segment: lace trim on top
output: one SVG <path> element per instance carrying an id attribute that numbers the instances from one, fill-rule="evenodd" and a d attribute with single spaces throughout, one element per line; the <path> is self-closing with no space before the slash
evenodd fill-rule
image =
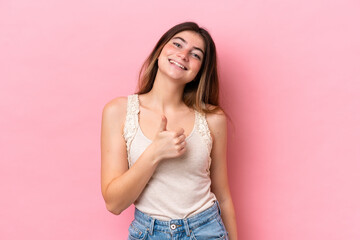
<path id="1" fill-rule="evenodd" d="M 127 148 L 127 152 L 129 169 L 131 167 L 130 150 L 131 143 L 134 138 L 137 129 L 139 125 L 138 122 L 139 105 L 139 101 L 137 96 L 138 95 L 134 94 L 128 96 L 127 107 L 127 112 L 124 127 L 124 133 L 123 135 L 126 142 Z"/>
<path id="2" fill-rule="evenodd" d="M 130 150 L 131 143 L 135 136 L 137 130 L 139 126 L 138 118 L 139 108 L 139 99 L 137 94 L 133 94 L 128 96 L 127 108 L 127 112 L 124 127 L 124 133 L 123 135 L 126 142 L 127 148 L 127 152 L 129 168 L 131 167 Z M 195 109 L 195 128 L 199 133 L 208 149 L 209 159 L 208 172 L 210 172 L 211 159 L 210 155 L 212 147 L 212 139 L 208 125 L 206 119 L 205 114 L 199 112 Z"/>
<path id="3" fill-rule="evenodd" d="M 207 170 L 208 174 L 210 174 L 211 157 L 210 157 L 212 146 L 212 139 L 211 135 L 206 119 L 206 115 L 203 113 L 199 112 L 195 110 L 195 112 L 197 115 L 197 123 L 195 122 L 197 129 L 205 143 L 208 149 L 209 159 L 208 169 Z"/>

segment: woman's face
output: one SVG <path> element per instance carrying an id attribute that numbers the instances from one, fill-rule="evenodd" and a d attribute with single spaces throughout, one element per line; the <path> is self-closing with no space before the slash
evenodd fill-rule
<path id="1" fill-rule="evenodd" d="M 158 58 L 158 63 L 159 71 L 163 74 L 170 78 L 174 79 L 184 84 L 185 84 L 191 81 L 195 78 L 201 67 L 203 61 L 205 50 L 205 44 L 203 38 L 198 33 L 191 31 L 183 31 L 176 34 L 163 48 Z"/>

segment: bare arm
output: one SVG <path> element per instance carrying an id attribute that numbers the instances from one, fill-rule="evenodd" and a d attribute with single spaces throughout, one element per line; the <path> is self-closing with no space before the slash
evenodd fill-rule
<path id="1" fill-rule="evenodd" d="M 226 228 L 229 233 L 229 240 L 237 240 L 237 229 L 235 212 L 229 187 L 228 183 L 227 166 L 226 149 L 227 151 L 227 128 L 226 117 L 224 113 L 220 114 L 212 114 L 208 118 L 209 127 L 211 131 L 213 138 L 213 146 L 211 154 L 212 161 L 210 170 L 212 183 L 211 186 L 212 191 L 216 196 L 218 200 L 220 205 L 222 218 L 224 222 Z"/>
<path id="2" fill-rule="evenodd" d="M 113 179 L 108 185 L 105 191 L 105 199 L 108 210 L 113 213 L 117 215 L 127 208 L 136 200 L 143 190 L 153 174 L 155 170 L 158 163 L 154 155 L 150 145 L 138 159 L 130 169 L 119 176 Z"/>
<path id="3" fill-rule="evenodd" d="M 106 208 L 112 213 L 117 215 L 127 208 L 138 198 L 153 174 L 159 162 L 166 158 L 180 156 L 185 152 L 183 129 L 176 132 L 166 131 L 166 118 L 162 120 L 157 136 L 154 140 L 136 161 L 129 170 L 128 166 L 126 144 L 123 135 L 123 128 L 125 120 L 127 99 L 122 97 L 113 100 L 104 106 L 102 117 L 101 136 L 101 186 L 102 194 L 106 204 Z"/>

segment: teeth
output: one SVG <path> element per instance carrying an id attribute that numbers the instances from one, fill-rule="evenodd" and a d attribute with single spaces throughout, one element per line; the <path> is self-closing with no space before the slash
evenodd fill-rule
<path id="1" fill-rule="evenodd" d="M 185 67 L 182 65 L 172 60 L 169 61 L 172 63 L 173 63 L 181 68 L 185 70 Z"/>

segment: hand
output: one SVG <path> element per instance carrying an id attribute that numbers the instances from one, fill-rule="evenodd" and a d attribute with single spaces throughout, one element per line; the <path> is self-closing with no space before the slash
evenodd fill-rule
<path id="1" fill-rule="evenodd" d="M 160 160 L 164 160 L 165 159 L 178 157 L 184 154 L 186 150 L 185 146 L 186 144 L 184 132 L 184 128 L 179 128 L 175 131 L 168 131 L 166 128 L 167 124 L 167 120 L 166 116 L 162 115 L 160 126 L 157 132 L 153 142 L 153 147 L 155 156 Z"/>

